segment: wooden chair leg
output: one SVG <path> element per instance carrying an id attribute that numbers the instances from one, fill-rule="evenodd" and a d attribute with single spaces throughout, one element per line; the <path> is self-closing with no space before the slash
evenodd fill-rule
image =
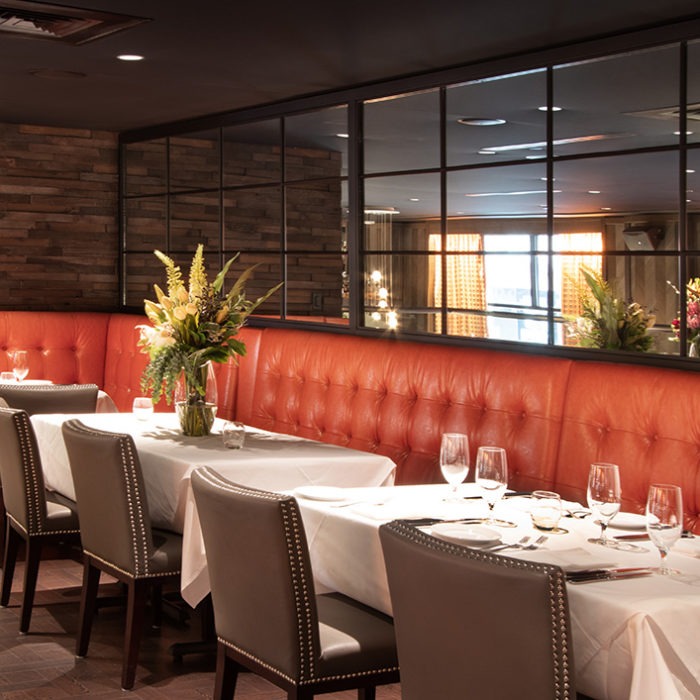
<path id="1" fill-rule="evenodd" d="M 100 570 L 93 566 L 87 557 L 84 562 L 83 581 L 81 595 L 79 618 L 79 628 L 76 643 L 76 656 L 81 657 L 86 656 L 88 648 L 93 618 L 95 610 L 100 576 Z"/>
<path id="2" fill-rule="evenodd" d="M 125 637 L 124 644 L 124 655 L 122 673 L 122 689 L 128 690 L 134 686 L 136 668 L 142 630 L 144 624 L 147 600 L 150 586 L 149 582 L 145 580 L 131 580 L 128 585 L 128 590 Z"/>
<path id="3" fill-rule="evenodd" d="M 19 544 L 22 538 L 6 520 L 5 526 L 6 530 L 5 548 L 3 560 L 2 585 L 2 590 L 0 594 L 0 605 L 4 607 L 8 606 L 11 591 L 18 549 Z"/>
<path id="4" fill-rule="evenodd" d="M 152 622 L 152 627 L 157 629 L 161 627 L 162 621 L 163 607 L 162 584 L 153 584 L 151 592 Z"/>
<path id="5" fill-rule="evenodd" d="M 217 652 L 215 684 L 213 700 L 232 700 L 234 696 L 239 668 L 239 664 L 229 657 L 226 652 L 226 646 L 218 642 L 217 647 Z"/>
<path id="6" fill-rule="evenodd" d="M 376 687 L 373 686 L 365 688 L 358 688 L 358 700 L 375 700 L 376 696 Z"/>
<path id="7" fill-rule="evenodd" d="M 29 628 L 38 575 L 38 572 L 42 548 L 42 543 L 40 539 L 29 537 L 26 541 L 26 551 L 23 598 L 20 620 L 20 633 L 26 634 Z"/>

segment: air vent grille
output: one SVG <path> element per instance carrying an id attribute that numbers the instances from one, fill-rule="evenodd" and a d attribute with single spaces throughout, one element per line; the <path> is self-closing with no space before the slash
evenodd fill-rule
<path id="1" fill-rule="evenodd" d="M 102 12 L 88 9 L 19 0 L 0 0 L 0 32 L 21 36 L 55 40 L 77 45 L 82 44 L 144 22 L 148 19 Z"/>

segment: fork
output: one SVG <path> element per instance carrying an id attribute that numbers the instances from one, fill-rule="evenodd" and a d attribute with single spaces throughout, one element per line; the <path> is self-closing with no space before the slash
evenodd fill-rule
<path id="1" fill-rule="evenodd" d="M 530 539 L 530 536 L 527 535 L 523 537 L 516 543 L 511 544 L 503 543 L 498 544 L 488 547 L 483 548 L 491 552 L 503 550 L 509 548 L 524 549 L 528 547 L 527 543 Z"/>

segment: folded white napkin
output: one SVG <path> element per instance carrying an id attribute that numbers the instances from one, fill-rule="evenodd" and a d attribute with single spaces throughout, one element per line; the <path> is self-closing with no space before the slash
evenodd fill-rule
<path id="1" fill-rule="evenodd" d="M 388 522 L 395 519 L 416 518 L 425 517 L 427 509 L 419 503 L 411 502 L 394 502 L 390 501 L 382 504 L 360 503 L 350 507 L 353 513 L 370 519 Z"/>
<path id="2" fill-rule="evenodd" d="M 552 564 L 560 567 L 566 572 L 571 572 L 592 569 L 616 567 L 618 564 L 615 560 L 594 554 L 584 548 L 570 548 L 572 549 L 558 550 L 540 549 L 528 551 L 509 550 L 507 555 L 530 561 Z"/>
<path id="3" fill-rule="evenodd" d="M 671 551 L 674 553 L 680 553 L 692 557 L 700 559 L 700 537 L 696 537 L 692 538 L 683 538 L 677 541 L 673 546 Z"/>

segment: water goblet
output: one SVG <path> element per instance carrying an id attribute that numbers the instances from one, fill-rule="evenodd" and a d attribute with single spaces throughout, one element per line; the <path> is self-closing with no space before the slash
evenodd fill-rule
<path id="1" fill-rule="evenodd" d="M 153 414 L 154 410 L 152 401 L 150 397 L 134 397 L 132 405 L 132 412 L 137 419 L 145 421 Z"/>
<path id="2" fill-rule="evenodd" d="M 682 534 L 683 518 L 682 491 L 679 486 L 664 484 L 652 484 L 649 489 L 646 507 L 646 528 L 650 539 L 658 549 L 660 553 L 660 565 L 657 572 L 662 575 L 668 575 L 676 572 L 668 567 L 666 560 L 669 551 Z"/>
<path id="3" fill-rule="evenodd" d="M 444 433 L 441 440 L 440 455 L 440 468 L 443 476 L 450 486 L 449 494 L 445 501 L 457 501 L 457 486 L 463 482 L 469 472 L 469 444 L 467 435 L 458 433 Z"/>
<path id="4" fill-rule="evenodd" d="M 587 491 L 587 500 L 589 508 L 597 515 L 601 528 L 600 538 L 589 538 L 590 543 L 613 547 L 614 543 L 607 539 L 606 530 L 611 519 L 619 512 L 621 504 L 621 490 L 618 465 L 610 463 L 592 463 L 590 470 Z"/>
<path id="5" fill-rule="evenodd" d="M 28 356 L 27 351 L 17 350 L 12 353 L 12 364 L 13 362 L 12 370 L 16 380 L 20 382 L 24 380 L 28 374 L 29 370 L 28 363 Z"/>
<path id="6" fill-rule="evenodd" d="M 478 447 L 475 469 L 475 482 L 480 487 L 482 497 L 487 504 L 489 509 L 488 516 L 484 523 L 491 525 L 499 524 L 493 517 L 493 510 L 496 504 L 502 497 L 507 487 L 508 477 L 506 452 L 504 448 L 491 446 L 482 446 Z"/>
<path id="7" fill-rule="evenodd" d="M 231 421 L 225 423 L 222 429 L 222 438 L 225 446 L 230 449 L 240 449 L 243 447 L 245 440 L 245 426 L 243 423 L 236 421 Z"/>

